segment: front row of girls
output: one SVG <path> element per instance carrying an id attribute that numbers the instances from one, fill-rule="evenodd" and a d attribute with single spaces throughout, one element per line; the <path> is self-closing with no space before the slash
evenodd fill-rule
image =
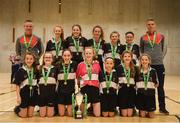
<path id="1" fill-rule="evenodd" d="M 139 111 L 139 115 L 142 117 L 154 117 L 154 111 L 156 110 L 155 99 L 155 89 L 158 85 L 156 74 L 156 71 L 150 67 L 151 58 L 146 54 L 142 54 L 140 58 L 140 68 L 134 66 L 133 61 L 133 57 L 132 53 L 127 50 L 123 52 L 121 57 L 122 61 L 120 65 L 114 70 L 114 61 L 112 57 L 106 57 L 104 63 L 102 71 L 99 62 L 93 59 L 95 53 L 92 47 L 86 47 L 83 54 L 84 56 L 84 61 L 78 64 L 78 65 L 71 60 L 72 56 L 71 51 L 67 49 L 62 52 L 62 56 L 63 62 L 57 67 L 52 66 L 53 59 L 53 55 L 48 52 L 44 54 L 42 66 L 37 70 L 34 64 L 34 57 L 32 53 L 26 53 L 24 60 L 24 65 L 20 68 L 15 77 L 15 81 L 14 82 L 17 86 L 17 101 L 19 105 L 15 108 L 15 112 L 21 117 L 29 117 L 33 116 L 34 108 L 35 105 L 39 105 L 40 109 L 40 117 L 52 117 L 54 114 L 54 105 L 58 103 L 58 112 L 60 116 L 69 115 L 67 116 L 72 116 L 72 101 L 71 97 L 75 90 L 75 82 L 80 88 L 81 93 L 86 94 L 88 98 L 87 102 L 92 104 L 93 110 L 93 114 L 97 117 L 101 115 L 105 117 L 111 117 L 115 115 L 116 107 L 119 106 L 119 111 L 121 116 L 128 117 L 133 116 L 133 108 L 136 107 Z"/>

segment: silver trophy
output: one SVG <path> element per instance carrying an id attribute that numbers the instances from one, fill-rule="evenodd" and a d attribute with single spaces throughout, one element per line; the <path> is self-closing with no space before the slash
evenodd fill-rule
<path id="1" fill-rule="evenodd" d="M 83 95 L 80 91 L 77 93 L 72 95 L 72 101 L 73 111 L 73 115 L 75 118 L 76 119 L 81 119 L 86 116 L 87 112 L 86 114 L 87 110 L 87 95 L 85 94 Z M 81 104 L 84 103 L 85 107 L 84 106 L 84 111 L 81 110 Z"/>

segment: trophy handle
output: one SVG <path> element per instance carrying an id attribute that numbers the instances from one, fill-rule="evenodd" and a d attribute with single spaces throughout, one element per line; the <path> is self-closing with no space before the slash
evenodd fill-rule
<path id="1" fill-rule="evenodd" d="M 73 92 L 72 97 L 72 112 L 74 118 L 75 116 L 75 97 Z"/>
<path id="2" fill-rule="evenodd" d="M 84 117 L 88 116 L 87 115 L 87 94 L 85 92 L 84 97 L 84 106 L 85 104 L 84 109 Z"/>

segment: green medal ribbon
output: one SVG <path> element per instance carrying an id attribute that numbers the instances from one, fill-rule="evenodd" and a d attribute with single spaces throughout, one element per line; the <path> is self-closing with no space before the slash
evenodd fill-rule
<path id="1" fill-rule="evenodd" d="M 32 89 L 33 79 L 34 74 L 33 76 L 34 72 L 34 71 L 33 67 L 30 71 L 26 66 L 28 78 L 28 85 L 31 87 L 29 87 L 31 92 Z"/>
<path id="2" fill-rule="evenodd" d="M 72 97 L 72 109 L 73 117 L 75 117 L 75 97 L 73 92 Z"/>
<path id="3" fill-rule="evenodd" d="M 147 90 L 147 86 L 149 79 L 150 75 L 150 71 L 149 69 L 147 75 L 145 75 L 144 71 L 142 71 L 143 75 L 144 84 L 145 86 L 145 90 Z"/>
<path id="4" fill-rule="evenodd" d="M 48 70 L 46 74 L 45 75 L 45 71 L 43 67 L 42 69 L 42 73 L 44 80 L 45 84 L 44 82 L 45 86 L 47 85 L 47 81 L 52 67 L 51 65 L 49 68 L 48 66 Z"/>
<path id="5" fill-rule="evenodd" d="M 150 43 L 152 50 L 154 47 L 154 45 L 156 40 L 156 36 L 157 36 L 156 32 L 154 32 L 153 39 L 153 41 L 151 41 L 149 34 L 147 34 L 149 45 Z"/>
<path id="6" fill-rule="evenodd" d="M 63 64 L 62 62 L 64 76 L 64 80 L 65 80 L 64 84 L 67 85 L 67 82 L 70 69 L 70 63 L 66 69 L 64 62 Z"/>
<path id="7" fill-rule="evenodd" d="M 107 76 L 106 71 L 105 73 L 106 85 L 107 89 L 107 93 L 109 93 L 110 84 L 112 80 L 112 73 L 114 72 L 111 71 L 109 76 L 109 80 L 108 78 L 108 74 Z"/>
<path id="8" fill-rule="evenodd" d="M 57 42 L 54 38 L 53 41 L 55 44 L 56 55 L 56 59 L 58 57 L 61 47 L 62 42 L 61 37 L 58 44 Z"/>
<path id="9" fill-rule="evenodd" d="M 123 63 L 122 62 L 123 70 L 127 81 L 127 85 L 129 88 L 130 84 L 130 72 L 131 74 L 130 70 L 131 71 L 129 67 L 128 72 L 127 71 Z"/>
<path id="10" fill-rule="evenodd" d="M 93 47 L 95 50 L 96 56 L 98 56 L 98 53 L 100 48 L 101 38 L 98 43 L 98 45 L 94 39 L 93 40 Z"/>
<path id="11" fill-rule="evenodd" d="M 26 36 L 24 34 L 24 44 L 26 48 L 27 51 L 28 49 L 29 48 L 32 41 L 33 34 L 32 37 L 31 35 L 29 42 L 26 41 Z"/>
<path id="12" fill-rule="evenodd" d="M 75 37 L 72 37 L 74 45 L 78 54 L 79 50 L 79 38 L 77 42 L 74 38 Z"/>
<path id="13" fill-rule="evenodd" d="M 88 73 L 89 80 L 91 80 L 92 76 L 92 64 L 88 65 L 85 61 L 86 66 L 86 70 Z M 90 67 L 91 68 L 88 67 L 89 65 Z"/>
<path id="14" fill-rule="evenodd" d="M 117 48 L 117 44 L 116 46 L 113 46 L 111 43 L 111 48 L 112 58 L 115 59 L 116 52 Z"/>
<path id="15" fill-rule="evenodd" d="M 84 111 L 84 115 L 86 118 L 87 114 L 87 105 L 88 103 L 87 102 L 88 98 L 86 92 L 84 95 L 84 105 L 85 103 Z"/>
<path id="16" fill-rule="evenodd" d="M 131 44 L 126 44 L 126 51 L 130 51 L 131 53 L 134 43 Z M 128 47 L 129 45 L 130 47 L 131 48 Z"/>

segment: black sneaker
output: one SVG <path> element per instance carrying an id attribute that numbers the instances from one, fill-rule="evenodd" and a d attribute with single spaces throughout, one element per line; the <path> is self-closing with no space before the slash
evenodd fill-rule
<path id="1" fill-rule="evenodd" d="M 20 107 L 19 106 L 15 106 L 14 111 L 14 113 L 18 115 L 20 111 Z"/>
<path id="2" fill-rule="evenodd" d="M 164 107 L 163 109 L 159 109 L 159 112 L 164 114 L 169 115 L 169 113 Z"/>

